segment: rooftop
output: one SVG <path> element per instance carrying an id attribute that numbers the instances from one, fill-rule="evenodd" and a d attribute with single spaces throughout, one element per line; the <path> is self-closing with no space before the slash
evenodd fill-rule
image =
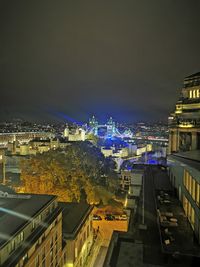
<path id="1" fill-rule="evenodd" d="M 81 203 L 69 202 L 71 203 L 60 202 L 59 205 L 62 209 L 63 219 L 63 225 L 62 223 L 63 231 L 63 236 L 66 237 L 73 238 L 76 234 L 78 230 L 82 225 L 85 221 L 89 215 L 93 208 L 92 206 L 86 203 Z"/>
<path id="2" fill-rule="evenodd" d="M 198 73 L 195 73 L 186 77 L 185 78 L 185 79 L 190 78 L 196 77 L 200 77 L 200 72 L 196 72 Z"/>
<path id="3" fill-rule="evenodd" d="M 31 219 L 49 203 L 53 201 L 57 197 L 48 195 L 32 195 L 18 194 L 14 195 L 14 194 L 9 197 L 0 197 L 0 233 L 4 234 L 0 238 L 0 246 L 4 245 L 8 240 L 24 227 Z M 2 237 L 3 236 L 8 237 L 8 239 Z"/>
<path id="4" fill-rule="evenodd" d="M 158 212 L 159 224 L 160 235 L 162 247 L 163 252 L 172 254 L 176 252 L 177 253 L 184 255 L 200 257 L 200 247 L 195 240 L 193 235 L 193 231 L 191 226 L 178 199 L 172 194 L 168 191 L 160 190 L 156 191 L 157 200 L 156 200 Z"/>
<path id="5" fill-rule="evenodd" d="M 187 165 L 189 165 L 194 168 L 198 170 L 200 170 L 200 150 L 192 150 L 194 151 L 190 151 L 175 153 L 171 155 L 170 154 L 170 158 L 172 158 L 176 160 L 178 160 Z"/>

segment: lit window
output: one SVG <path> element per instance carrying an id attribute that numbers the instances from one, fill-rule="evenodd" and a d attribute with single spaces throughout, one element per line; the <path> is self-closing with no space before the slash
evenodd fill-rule
<path id="1" fill-rule="evenodd" d="M 193 98 L 196 98 L 196 90 L 193 90 Z"/>
<path id="2" fill-rule="evenodd" d="M 24 263 L 28 260 L 28 254 L 26 253 L 23 257 L 22 259 Z"/>
<path id="3" fill-rule="evenodd" d="M 192 196 L 195 201 L 195 195 L 196 187 L 196 183 L 195 179 L 192 179 Z"/>
<path id="4" fill-rule="evenodd" d="M 189 93 L 189 97 L 192 98 L 192 90 L 190 90 Z"/>
<path id="5" fill-rule="evenodd" d="M 8 248 L 8 252 L 11 253 L 15 248 L 15 240 L 13 240 L 9 243 Z"/>
<path id="6" fill-rule="evenodd" d="M 199 98 L 200 96 L 199 88 L 196 93 L 197 98 Z"/>
<path id="7" fill-rule="evenodd" d="M 32 224 L 32 230 L 36 229 L 35 228 L 35 221 L 33 219 Z"/>
<path id="8" fill-rule="evenodd" d="M 197 182 L 196 185 L 196 202 L 199 207 L 200 201 L 200 186 Z"/>

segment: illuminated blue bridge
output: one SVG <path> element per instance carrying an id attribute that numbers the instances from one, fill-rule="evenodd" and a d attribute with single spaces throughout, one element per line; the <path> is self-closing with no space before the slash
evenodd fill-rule
<path id="1" fill-rule="evenodd" d="M 118 137 L 122 138 L 127 137 L 132 137 L 133 135 L 130 129 L 126 129 L 123 133 L 120 133 L 120 132 L 116 126 L 115 120 L 114 122 L 111 116 L 106 124 L 99 124 L 94 115 L 90 120 L 89 118 L 89 128 L 88 126 L 87 131 L 88 133 L 92 133 L 95 135 L 99 137 L 106 138 Z M 104 134 L 101 134 L 101 130 L 104 129 Z"/>

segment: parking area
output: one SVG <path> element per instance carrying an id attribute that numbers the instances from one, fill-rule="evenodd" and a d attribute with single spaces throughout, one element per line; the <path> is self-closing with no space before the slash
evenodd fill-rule
<path id="1" fill-rule="evenodd" d="M 104 245 L 107 246 L 108 246 L 110 240 L 112 235 L 113 231 L 118 231 L 127 232 L 128 228 L 129 218 L 128 216 L 127 220 L 105 220 L 103 216 L 101 216 L 102 220 L 93 220 L 93 227 L 101 236 L 103 240 Z"/>

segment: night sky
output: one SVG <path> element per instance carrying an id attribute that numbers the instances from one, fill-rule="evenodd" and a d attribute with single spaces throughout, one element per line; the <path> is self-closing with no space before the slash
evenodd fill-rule
<path id="1" fill-rule="evenodd" d="M 97 0 L 82 0 L 78 1 L 74 0 L 0 0 L 0 121 L 18 117 L 30 120 L 58 120 L 65 116 L 80 121 L 87 120 L 90 115 L 95 114 L 102 120 L 111 115 L 118 121 L 147 121 L 166 120 L 169 113 L 173 108 L 178 98 L 184 77 L 200 70 L 200 0 L 194 0 Z"/>

